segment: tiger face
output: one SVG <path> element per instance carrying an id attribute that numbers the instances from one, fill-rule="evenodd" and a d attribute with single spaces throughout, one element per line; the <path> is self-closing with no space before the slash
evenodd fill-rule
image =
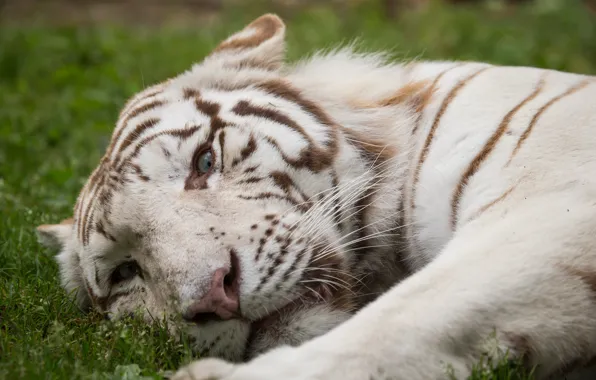
<path id="1" fill-rule="evenodd" d="M 281 68 L 285 26 L 278 17 L 266 14 L 223 42 L 202 62 L 179 76 L 145 90 L 133 97 L 123 109 L 106 152 L 79 195 L 72 220 L 37 228 L 42 242 L 62 249 L 58 256 L 63 284 L 83 308 L 92 307 L 115 319 L 134 312 L 150 321 L 168 317 L 191 336 L 197 353 L 238 361 L 280 344 L 296 344 L 325 332 L 346 320 L 362 302 L 359 295 L 372 294 L 358 268 L 391 272 L 391 265 L 375 262 L 373 252 L 393 250 L 391 230 L 396 220 L 381 217 L 397 205 L 398 193 L 379 191 L 378 182 L 392 179 L 382 170 L 394 169 L 391 156 L 359 143 L 325 107 L 305 94 Z M 371 245 L 369 258 L 361 254 L 367 243 Z M 375 207 L 374 197 L 384 201 Z"/>

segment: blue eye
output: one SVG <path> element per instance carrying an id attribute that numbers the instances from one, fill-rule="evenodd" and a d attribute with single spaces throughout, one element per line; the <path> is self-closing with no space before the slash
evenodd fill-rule
<path id="1" fill-rule="evenodd" d="M 197 160 L 196 169 L 200 174 L 206 174 L 210 172 L 212 168 L 214 163 L 213 160 L 213 155 L 211 150 L 208 150 L 201 154 Z"/>
<path id="2" fill-rule="evenodd" d="M 140 273 L 140 269 L 136 263 L 137 262 L 128 262 L 123 264 L 122 264 L 116 268 L 112 274 L 111 279 L 112 283 L 117 283 L 130 280 L 136 276 Z"/>

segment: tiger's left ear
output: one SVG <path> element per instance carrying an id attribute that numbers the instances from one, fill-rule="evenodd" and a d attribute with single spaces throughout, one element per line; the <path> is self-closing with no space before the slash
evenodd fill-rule
<path id="1" fill-rule="evenodd" d="M 72 236 L 73 218 L 64 219 L 60 224 L 46 224 L 38 226 L 36 230 L 37 232 L 38 241 L 45 246 L 52 249 L 63 249 L 67 242 Z"/>
<path id="2" fill-rule="evenodd" d="M 246 67 L 273 71 L 278 69 L 282 66 L 285 53 L 285 33 L 286 27 L 284 23 L 277 15 L 271 14 L 265 14 L 252 22 L 240 31 L 232 35 L 217 46 L 206 59 L 222 61 L 227 66 L 242 68 Z"/>

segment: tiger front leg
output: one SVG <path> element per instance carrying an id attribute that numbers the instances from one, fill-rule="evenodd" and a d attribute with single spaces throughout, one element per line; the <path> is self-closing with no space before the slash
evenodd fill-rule
<path id="1" fill-rule="evenodd" d="M 587 204 L 568 209 L 561 202 L 551 201 L 549 208 L 526 206 L 503 218 L 496 213 L 485 215 L 461 229 L 435 260 L 362 310 L 351 319 L 328 333 L 296 348 L 283 347 L 265 354 L 246 364 L 235 366 L 212 360 L 195 362 L 180 372 L 178 378 L 237 380 L 293 380 L 446 379 L 452 374 L 459 379 L 466 379 L 484 355 L 489 355 L 496 363 L 508 353 L 510 360 L 522 359 L 525 364 L 536 369 L 537 378 L 541 379 L 557 373 L 572 363 L 584 363 L 596 355 L 596 252 L 594 232 L 596 228 L 593 206 Z"/>

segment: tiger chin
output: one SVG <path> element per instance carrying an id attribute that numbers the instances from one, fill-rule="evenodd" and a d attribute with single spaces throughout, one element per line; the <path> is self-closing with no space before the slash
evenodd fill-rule
<path id="1" fill-rule="evenodd" d="M 596 110 L 596 82 L 594 77 L 526 67 L 505 67 L 473 62 L 391 62 L 382 54 L 359 54 L 345 48 L 318 54 L 292 65 L 284 63 L 285 25 L 276 15 L 264 15 L 219 44 L 208 56 L 184 73 L 133 95 L 122 111 L 105 154 L 81 191 L 70 221 L 37 227 L 41 241 L 58 249 L 62 283 L 83 308 L 94 308 L 114 319 L 138 310 L 143 317 L 162 316 L 179 320 L 203 358 L 180 371 L 175 379 L 278 380 L 443 379 L 450 374 L 463 379 L 487 356 L 496 364 L 506 354 L 533 369 L 538 380 L 565 373 L 596 358 L 596 238 L 596 180 Z"/>

